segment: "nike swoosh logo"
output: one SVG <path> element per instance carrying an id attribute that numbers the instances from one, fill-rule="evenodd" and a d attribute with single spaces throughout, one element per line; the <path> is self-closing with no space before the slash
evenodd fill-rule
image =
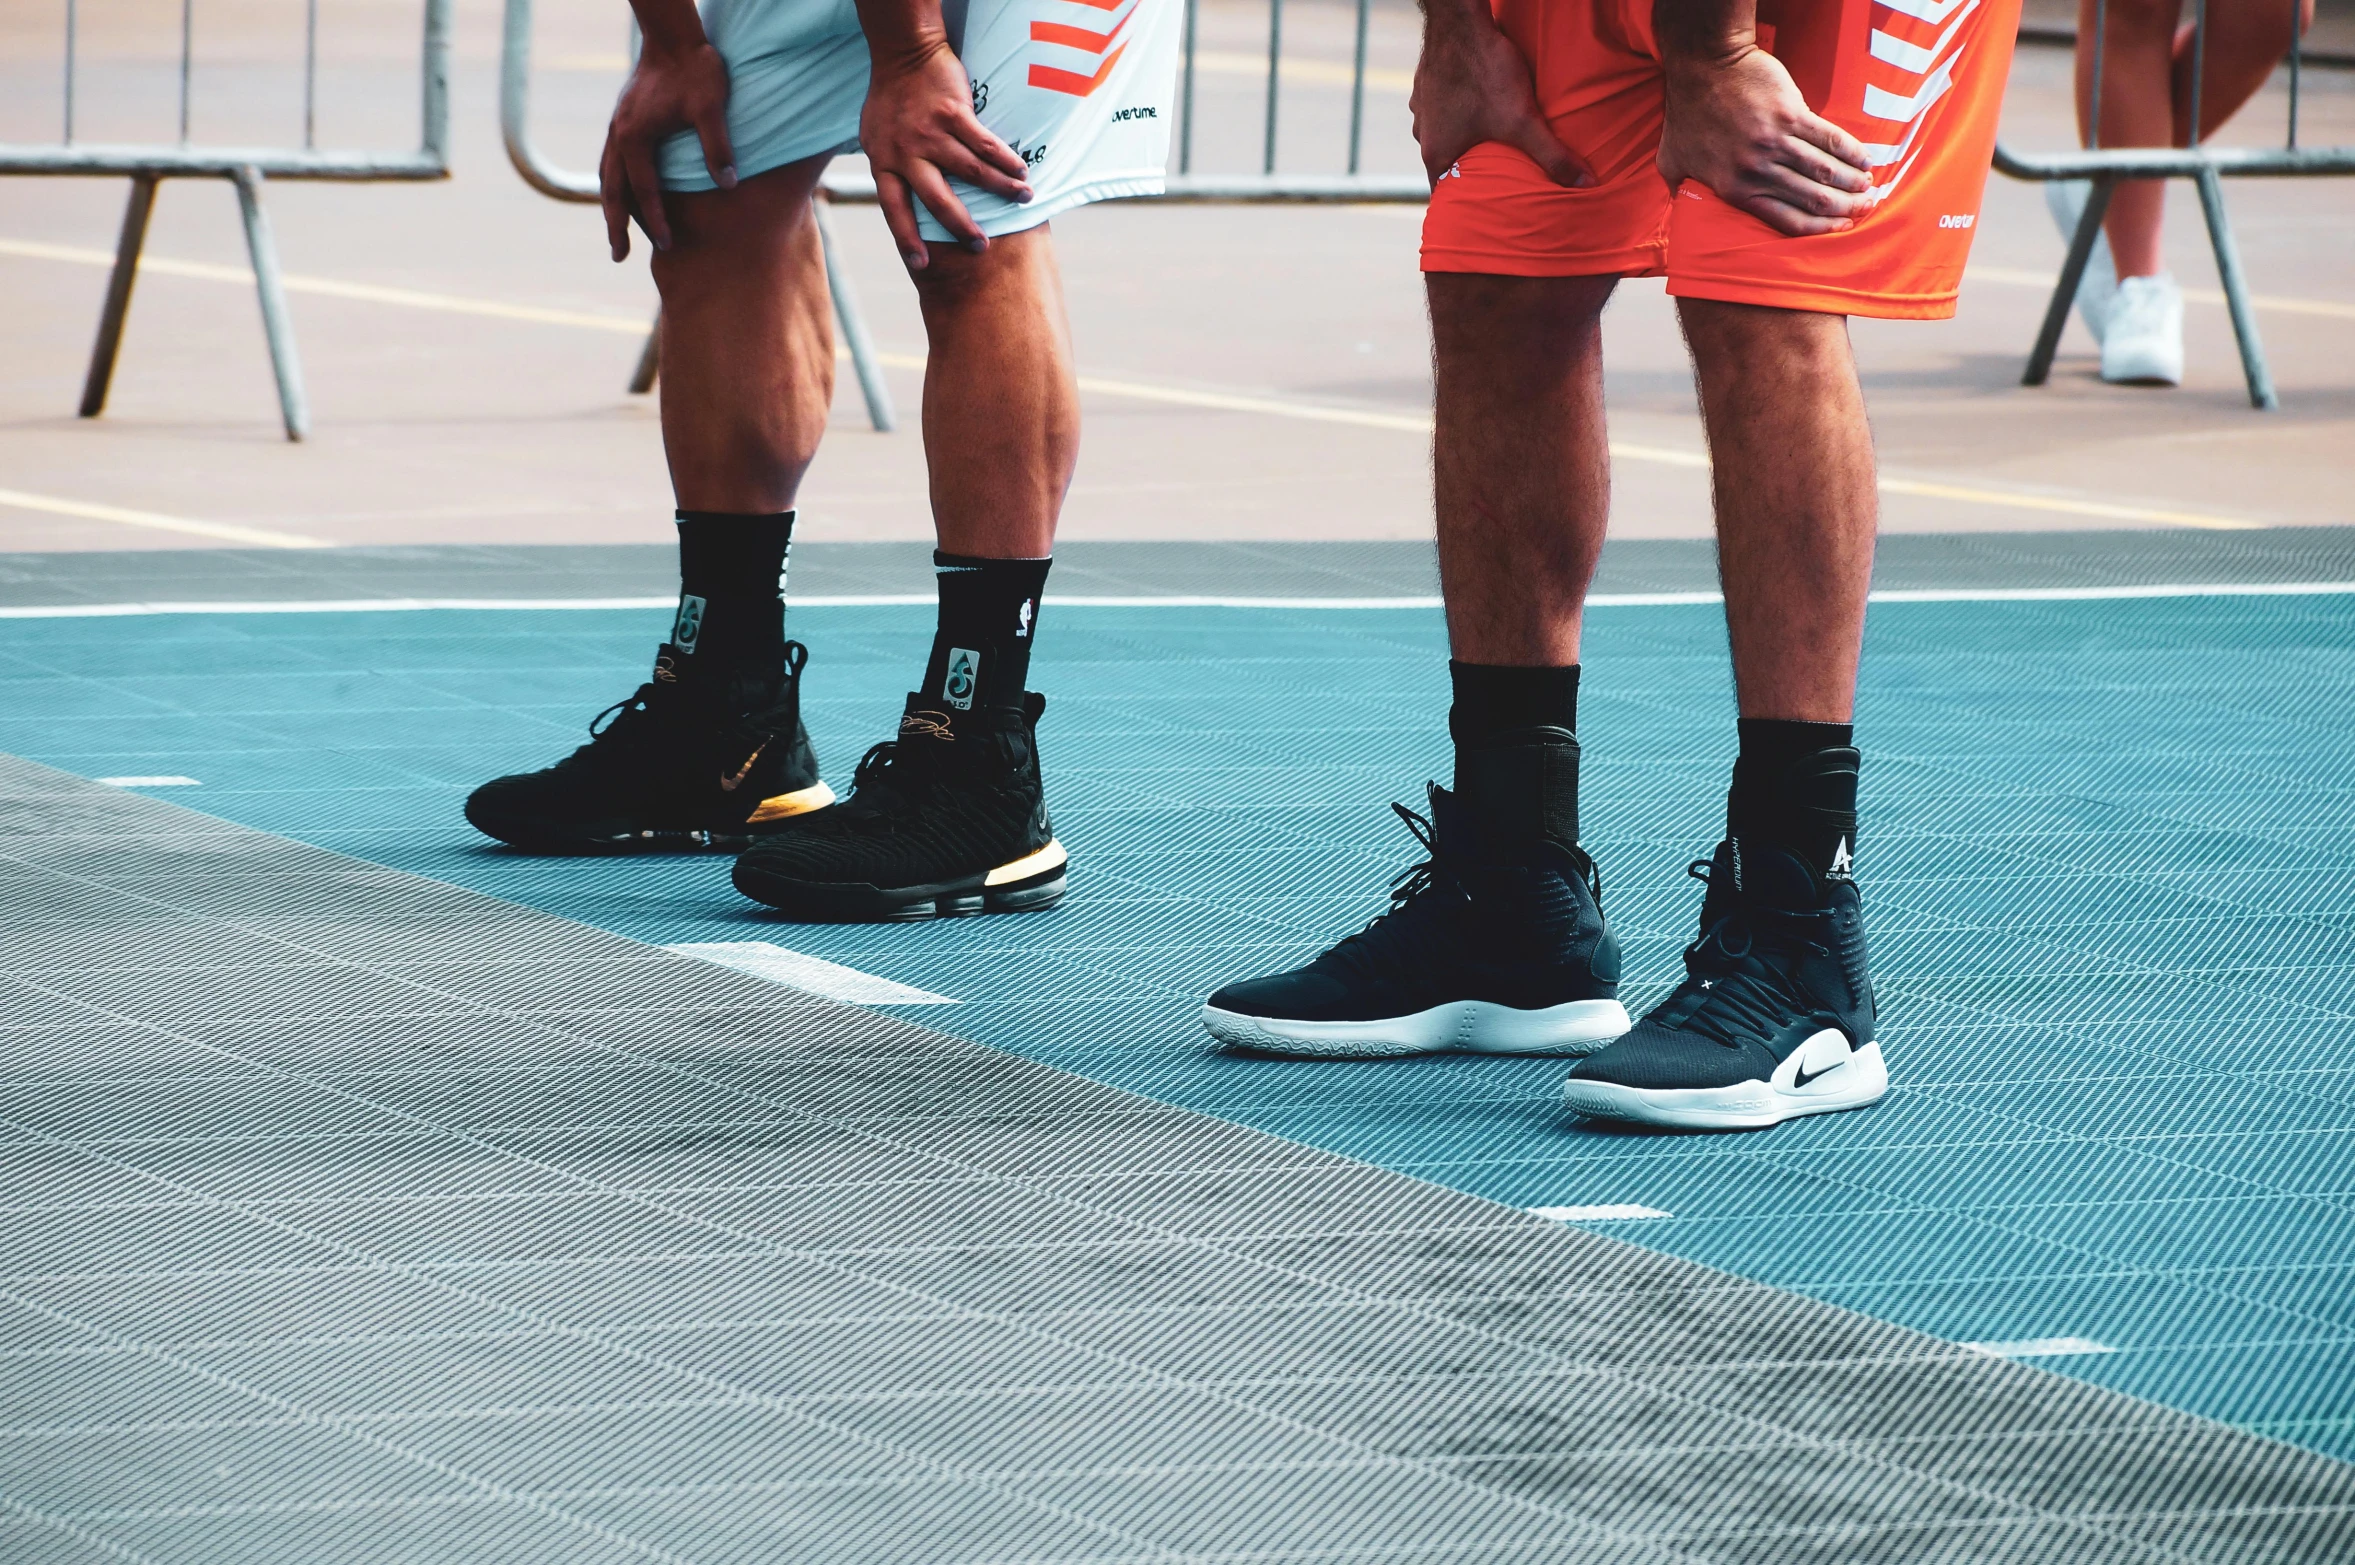
<path id="1" fill-rule="evenodd" d="M 1848 1062 L 1845 1058 L 1812 1073 L 1802 1067 L 1793 1080 L 1794 1089 L 1803 1088 L 1816 1079 L 1840 1068 Z"/>
<path id="2" fill-rule="evenodd" d="M 722 776 L 719 784 L 722 791 L 733 792 L 742 784 L 752 768 L 766 749 L 768 741 L 764 741 L 742 764 L 732 776 Z"/>

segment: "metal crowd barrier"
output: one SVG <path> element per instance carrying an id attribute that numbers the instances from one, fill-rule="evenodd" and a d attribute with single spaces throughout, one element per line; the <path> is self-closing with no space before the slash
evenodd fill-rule
<path id="1" fill-rule="evenodd" d="M 170 145 L 99 144 L 76 141 L 79 0 L 64 0 L 64 108 L 61 140 L 56 144 L 0 144 L 0 175 L 129 176 L 131 187 L 79 412 L 82 417 L 97 417 L 106 402 L 157 185 L 166 178 L 218 178 L 232 182 L 238 196 L 287 438 L 300 441 L 309 430 L 309 413 L 272 231 L 260 198 L 263 180 L 423 181 L 447 178 L 447 90 L 450 0 L 424 0 L 420 145 L 414 152 L 326 151 L 316 147 L 317 0 L 307 0 L 304 66 L 304 136 L 301 148 L 204 146 L 190 142 L 194 0 L 181 0 L 178 75 L 178 142 Z"/>
<path id="2" fill-rule="evenodd" d="M 2300 147 L 2299 121 L 2304 55 L 2300 0 L 2289 0 L 2287 129 L 2279 148 L 2220 148 L 2201 142 L 2201 120 L 2208 0 L 2194 0 L 2192 116 L 2185 148 L 2101 148 L 2099 127 L 2109 0 L 2097 0 L 2091 93 L 2095 107 L 2086 149 L 2063 153 L 2020 155 L 1998 143 L 1993 154 L 1996 171 L 2027 182 L 2087 178 L 2092 187 L 2023 375 L 2023 385 L 2043 385 L 2117 184 L 2126 179 L 2187 178 L 2196 186 L 2235 334 L 2252 405 L 2269 411 L 2279 407 L 2222 190 L 2224 176 L 2355 175 L 2355 146 Z"/>
<path id="3" fill-rule="evenodd" d="M 1197 0 L 1186 0 L 1180 85 L 1180 120 L 1173 171 L 1163 195 L 1128 199 L 1188 203 L 1424 203 L 1430 196 L 1422 174 L 1371 175 L 1361 172 L 1370 0 L 1356 0 L 1347 171 L 1339 175 L 1278 174 L 1275 170 L 1280 114 L 1285 0 L 1269 0 L 1268 62 L 1260 172 L 1254 175 L 1193 173 L 1194 98 L 1197 69 Z M 552 165 L 538 151 L 529 134 L 533 0 L 505 0 L 500 102 L 502 133 L 510 159 L 528 185 L 555 199 L 590 203 L 599 199 L 597 177 Z M 893 404 L 838 249 L 827 209 L 829 202 L 872 203 L 876 192 L 870 176 L 841 170 L 828 173 L 814 207 L 835 311 L 875 429 L 885 432 L 896 427 Z M 659 317 L 630 383 L 632 393 L 652 389 L 659 366 Z"/>

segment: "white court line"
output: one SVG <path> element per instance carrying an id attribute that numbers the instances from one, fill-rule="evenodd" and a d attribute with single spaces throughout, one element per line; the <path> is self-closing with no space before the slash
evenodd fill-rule
<path id="1" fill-rule="evenodd" d="M 376 599 L 117 603 L 0 606 L 0 620 L 100 618 L 172 615 L 366 613 L 435 610 L 484 611 L 558 611 L 673 609 L 676 595 L 563 599 Z M 1898 589 L 1870 593 L 1873 603 L 2050 602 L 2222 597 L 2333 596 L 2355 594 L 2355 581 L 2334 582 L 2173 584 L 2055 588 Z M 1054 597 L 1058 608 L 1218 608 L 1248 610 L 1437 610 L 1445 605 L 1438 595 L 1371 597 L 1287 597 L 1242 595 L 1126 596 L 1073 594 Z M 1585 606 L 1599 608 L 1713 605 L 1723 601 L 1719 592 L 1593 593 Z M 790 608 L 934 606 L 935 594 L 817 594 L 792 597 Z"/>
<path id="2" fill-rule="evenodd" d="M 1254 414 L 1431 436 L 1430 415 L 1328 405 L 1278 396 L 1201 389 L 1097 376 L 1080 376 L 1081 392 L 1179 406 Z M 1996 507 L 2212 530 L 2254 530 L 2268 525 L 2259 520 L 1947 482 L 1883 476 L 1878 487 L 1885 493 Z M 472 299 L 436 293 L 292 275 L 284 279 L 287 290 L 444 312 L 595 329 L 642 337 L 649 328 L 645 320 Z M 1711 465 L 1705 452 L 1613 441 L 1608 448 L 1614 458 L 1704 471 Z M 0 238 L 0 253 L 111 267 L 111 251 Z M 239 267 L 142 257 L 141 270 L 212 281 L 251 283 L 251 273 Z M 127 522 L 134 515 L 150 518 L 141 524 L 199 533 L 228 526 L 134 513 L 101 516 L 102 507 L 71 513 Z M 923 355 L 881 353 L 877 358 L 886 367 L 921 371 L 927 363 Z M 325 546 L 314 540 L 298 546 Z"/>
<path id="3" fill-rule="evenodd" d="M 662 949 L 715 964 L 825 998 L 851 1004 L 945 1005 L 958 1003 L 952 999 L 762 941 L 694 942 L 665 945 Z"/>
<path id="4" fill-rule="evenodd" d="M 0 488 L 0 506 L 203 537 L 267 547 L 304 549 L 333 547 L 329 541 L 309 536 L 185 518 L 165 514 Z"/>
<path id="5" fill-rule="evenodd" d="M 1976 1352 L 2004 1358 L 2036 1358 L 2106 1354 L 2118 1351 L 2114 1346 L 2075 1335 L 2010 1341 L 1965 1342 L 1960 1345 Z"/>
<path id="6" fill-rule="evenodd" d="M 147 788 L 201 786 L 198 779 L 181 775 L 130 775 L 100 777 L 92 780 L 98 783 L 119 788 Z"/>
<path id="7" fill-rule="evenodd" d="M 1526 1208 L 1531 1215 L 1550 1220 L 1568 1222 L 1656 1219 L 1670 1218 L 1671 1213 L 1646 1206 L 1633 1204 L 1602 1204 L 1595 1205 L 1551 1206 Z"/>

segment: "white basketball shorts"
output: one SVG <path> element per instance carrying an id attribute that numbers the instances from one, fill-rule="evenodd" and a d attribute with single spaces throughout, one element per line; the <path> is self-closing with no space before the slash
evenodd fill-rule
<path id="1" fill-rule="evenodd" d="M 1028 163 L 1032 202 L 1015 204 L 955 180 L 951 185 L 986 235 L 1017 233 L 1091 200 L 1160 193 L 1164 185 L 1183 0 L 948 0 L 943 17 L 970 78 L 978 117 Z M 740 179 L 824 153 L 854 152 L 870 64 L 852 0 L 702 0 L 705 28 L 731 72 L 729 123 Z M 666 188 L 704 191 L 715 187 L 694 134 L 681 132 L 661 148 L 660 171 Z M 951 237 L 919 203 L 920 228 L 929 241 Z"/>

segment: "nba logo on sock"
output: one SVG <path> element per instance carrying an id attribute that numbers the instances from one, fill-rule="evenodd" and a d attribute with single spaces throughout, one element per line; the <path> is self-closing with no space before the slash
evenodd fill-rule
<path id="1" fill-rule="evenodd" d="M 671 638 L 672 643 L 683 653 L 690 655 L 694 653 L 706 607 L 706 598 L 682 593 Z"/>
<path id="2" fill-rule="evenodd" d="M 978 676 L 979 654 L 971 649 L 950 648 L 943 683 L 942 697 L 948 704 L 962 710 L 970 710 L 973 705 Z"/>

